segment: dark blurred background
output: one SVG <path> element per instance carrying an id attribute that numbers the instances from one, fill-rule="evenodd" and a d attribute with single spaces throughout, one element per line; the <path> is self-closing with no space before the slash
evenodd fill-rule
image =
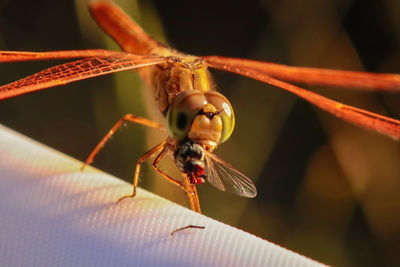
<path id="1" fill-rule="evenodd" d="M 279 89 L 242 77 L 217 71 L 213 71 L 220 90 L 229 98 L 236 112 L 236 129 L 230 140 L 219 147 L 216 153 L 253 179 L 259 191 L 257 198 L 249 200 L 221 192 L 209 185 L 199 185 L 200 200 L 204 214 L 247 231 L 325 263 L 337 266 L 400 266 L 400 147 L 399 143 L 381 135 L 352 126 Z M 270 61 L 292 65 L 400 73 L 400 2 L 396 0 L 288 0 L 278 1 L 262 0 L 230 1 L 120 0 L 116 2 L 134 17 L 149 33 L 181 51 L 198 55 L 213 54 Z M 0 105 L 0 123 L 83 161 L 100 139 L 113 124 L 126 113 L 147 116 L 143 103 L 142 86 L 136 74 L 125 72 L 75 83 L 2 101 Z M 42 51 L 97 48 L 118 49 L 94 24 L 87 11 L 87 1 L 13 0 L 1 0 L 0 5 L 0 50 Z M 135 160 L 157 141 L 154 136 L 144 141 L 146 136 L 153 136 L 153 131 L 147 131 L 141 126 L 133 125 L 120 131 L 96 158 L 94 166 L 131 182 Z M 353 91 L 302 85 L 309 89 L 340 101 L 399 119 L 400 115 L 400 94 Z M 172 185 L 165 182 L 147 166 L 142 175 L 141 186 L 165 197 L 187 206 L 185 195 Z M 61 62 L 53 62 L 6 64 L 0 65 L 0 77 L 2 85 Z"/>

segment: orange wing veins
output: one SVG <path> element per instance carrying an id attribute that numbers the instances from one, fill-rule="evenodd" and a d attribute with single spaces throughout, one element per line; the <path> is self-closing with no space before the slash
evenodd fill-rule
<path id="1" fill-rule="evenodd" d="M 342 119 L 362 127 L 373 130 L 396 139 L 400 139 L 400 121 L 381 115 L 344 104 L 330 99 L 304 89 L 271 77 L 268 70 L 263 70 L 258 67 L 254 69 L 243 65 L 236 64 L 236 61 L 232 61 L 228 60 L 221 63 L 218 56 L 218 60 L 214 60 L 215 57 L 211 58 L 205 57 L 209 66 L 218 69 L 231 72 L 252 78 L 283 89 L 292 93 L 326 111 Z"/>
<path id="2" fill-rule="evenodd" d="M 0 87 L 0 100 L 31 92 L 80 80 L 108 74 L 111 73 L 153 65 L 166 62 L 169 59 L 165 57 L 141 56 L 127 53 L 118 52 L 120 53 L 113 53 L 109 56 L 84 58 L 83 59 L 59 65 L 49 68 L 27 77 Z"/>
<path id="3" fill-rule="evenodd" d="M 12 62 L 31 61 L 47 60 L 58 59 L 70 59 L 77 58 L 98 57 L 102 57 L 106 56 L 122 54 L 126 54 L 127 53 L 116 51 L 105 50 L 99 49 L 91 49 L 89 50 L 73 50 L 61 51 L 39 52 L 35 52 L 13 51 L 0 51 L 0 63 Z"/>
<path id="4" fill-rule="evenodd" d="M 225 64 L 235 67 L 241 66 L 261 72 L 266 75 L 282 80 L 328 86 L 343 87 L 355 89 L 363 89 L 389 91 L 400 91 L 400 74 L 373 73 L 353 71 L 338 70 L 315 68 L 289 66 L 281 64 L 244 59 L 236 58 L 229 58 L 217 56 L 208 56 L 203 57 L 206 61 L 220 65 Z"/>

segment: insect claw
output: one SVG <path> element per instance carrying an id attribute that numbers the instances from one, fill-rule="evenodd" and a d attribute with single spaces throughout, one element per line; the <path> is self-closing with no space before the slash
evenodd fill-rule
<path id="1" fill-rule="evenodd" d="M 85 161 L 85 163 L 83 163 L 80 169 L 80 171 L 84 171 L 85 167 L 88 165 Z"/>
<path id="2" fill-rule="evenodd" d="M 118 205 L 122 203 L 121 202 L 125 199 L 130 198 L 132 198 L 136 195 L 134 194 L 130 195 L 127 195 L 122 197 L 118 199 L 117 203 Z"/>

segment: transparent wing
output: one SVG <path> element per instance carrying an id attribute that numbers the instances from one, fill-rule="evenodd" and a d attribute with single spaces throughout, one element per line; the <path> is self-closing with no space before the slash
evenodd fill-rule
<path id="1" fill-rule="evenodd" d="M 237 170 L 232 166 L 228 163 L 219 158 L 215 155 L 209 152 L 206 152 L 205 162 L 206 164 L 206 177 L 207 181 L 220 190 L 230 192 L 242 196 L 252 198 L 257 195 L 257 191 L 255 186 L 253 182 L 246 176 Z"/>

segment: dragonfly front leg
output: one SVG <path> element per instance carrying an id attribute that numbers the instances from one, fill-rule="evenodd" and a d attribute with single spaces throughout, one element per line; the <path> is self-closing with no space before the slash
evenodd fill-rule
<path id="1" fill-rule="evenodd" d="M 191 209 L 196 212 L 201 213 L 199 201 L 197 192 L 195 186 L 196 185 L 191 184 L 189 180 L 185 175 L 183 183 L 174 179 L 167 174 L 158 167 L 158 164 L 161 159 L 165 154 L 167 148 L 165 146 L 164 148 L 160 153 L 154 160 L 152 165 L 155 170 L 162 176 L 169 181 L 180 187 L 180 188 L 186 192 L 190 205 Z"/>
<path id="2" fill-rule="evenodd" d="M 131 122 L 140 124 L 154 128 L 164 130 L 166 129 L 160 124 L 156 122 L 140 117 L 131 114 L 127 114 L 116 123 L 101 140 L 96 146 L 87 158 L 81 169 L 82 171 L 85 167 L 85 166 L 90 164 L 93 162 L 94 158 L 104 146 L 106 143 L 117 130 L 123 125 L 127 122 Z"/>
<path id="3" fill-rule="evenodd" d="M 195 186 L 196 185 L 191 184 L 189 180 L 185 175 L 183 183 L 172 178 L 164 172 L 158 167 L 158 164 L 161 159 L 165 154 L 168 147 L 164 147 L 164 148 L 154 160 L 152 165 L 155 170 L 161 175 L 169 181 L 175 184 L 185 191 L 187 195 L 190 205 L 190 207 L 192 210 L 201 214 L 200 206 L 197 192 Z M 205 226 L 189 225 L 182 227 L 181 227 L 174 230 L 170 233 L 171 238 L 175 233 L 188 229 L 205 229 Z"/>
<path id="4" fill-rule="evenodd" d="M 147 152 L 139 158 L 136 164 L 134 175 L 133 184 L 133 190 L 132 195 L 125 196 L 119 199 L 118 202 L 120 202 L 124 199 L 126 198 L 133 197 L 136 195 L 136 188 L 138 184 L 141 166 L 142 163 L 144 162 L 153 155 L 160 151 L 160 150 L 164 149 L 164 147 L 166 143 L 166 141 L 164 141 L 158 145 Z"/>

